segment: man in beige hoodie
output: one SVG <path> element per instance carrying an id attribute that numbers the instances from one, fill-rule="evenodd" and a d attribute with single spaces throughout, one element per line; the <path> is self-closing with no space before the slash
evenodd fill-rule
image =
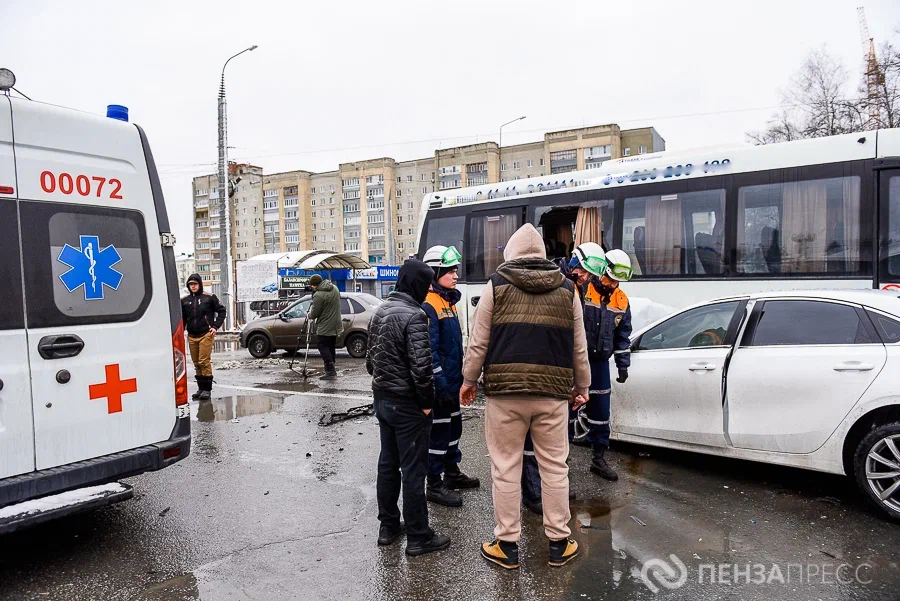
<path id="1" fill-rule="evenodd" d="M 499 266 L 482 293 L 470 330 L 469 345 L 463 368 L 462 404 L 469 405 L 475 397 L 477 382 L 483 370 L 487 403 L 485 417 L 486 437 L 492 465 L 493 495 L 496 522 L 494 542 L 482 544 L 483 558 L 505 568 L 517 568 L 520 527 L 522 452 L 526 434 L 530 428 L 542 480 L 543 515 L 545 532 L 550 541 L 550 566 L 561 566 L 575 558 L 579 550 L 567 525 L 570 519 L 568 491 L 568 404 L 584 404 L 591 381 L 581 305 L 574 288 L 554 263 L 547 260 L 543 240 L 532 224 L 526 224 L 511 237 L 504 251 L 505 262 Z"/>

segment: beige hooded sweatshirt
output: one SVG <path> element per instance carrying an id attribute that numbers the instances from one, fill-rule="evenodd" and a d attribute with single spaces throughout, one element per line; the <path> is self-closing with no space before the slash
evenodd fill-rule
<path id="1" fill-rule="evenodd" d="M 478 303 L 470 328 L 469 346 L 465 357 L 463 369 L 464 385 L 474 386 L 481 375 L 490 340 L 494 303 L 493 284 L 488 282 Z M 591 381 L 581 303 L 576 292 L 573 296 L 573 315 L 575 324 L 573 356 L 574 389 L 586 397 Z M 546 259 L 545 247 L 542 238 L 532 224 L 526 224 L 513 234 L 504 250 L 504 261 L 510 261 L 516 259 Z M 528 273 L 519 273 L 520 277 L 528 278 Z"/>

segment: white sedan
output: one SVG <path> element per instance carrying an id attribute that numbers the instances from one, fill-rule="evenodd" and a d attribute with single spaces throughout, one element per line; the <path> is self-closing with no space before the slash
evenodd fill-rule
<path id="1" fill-rule="evenodd" d="M 900 519 L 900 298 L 895 294 L 875 290 L 805 291 L 773 292 L 718 299 L 690 307 L 633 333 L 628 383 L 613 386 L 612 439 L 840 474 L 851 476 L 878 507 L 894 519 Z"/>

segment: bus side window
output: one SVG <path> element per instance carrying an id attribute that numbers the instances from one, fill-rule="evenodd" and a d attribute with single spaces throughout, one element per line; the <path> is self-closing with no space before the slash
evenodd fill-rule
<path id="1" fill-rule="evenodd" d="M 503 253 L 509 239 L 522 224 L 522 207 L 514 207 L 501 212 L 484 215 L 473 215 L 470 219 L 467 246 L 463 255 L 467 265 L 466 276 L 466 281 L 485 281 L 503 261 Z"/>

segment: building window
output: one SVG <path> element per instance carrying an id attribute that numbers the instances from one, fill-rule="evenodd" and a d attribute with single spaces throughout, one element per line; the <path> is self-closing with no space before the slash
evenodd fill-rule
<path id="1" fill-rule="evenodd" d="M 631 152 L 631 148 L 629 147 L 624 149 L 623 155 L 627 157 L 628 156 L 630 156 Z"/>
<path id="2" fill-rule="evenodd" d="M 408 196 L 412 196 L 413 194 L 413 189 L 409 188 L 407 192 Z"/>
<path id="3" fill-rule="evenodd" d="M 409 228 L 408 231 L 408 235 L 412 236 L 414 232 L 412 228 Z"/>
<path id="4" fill-rule="evenodd" d="M 542 157 L 539 161 L 539 165 L 542 166 L 544 166 L 545 162 L 543 158 Z"/>
<path id="5" fill-rule="evenodd" d="M 402 183 L 402 176 L 398 176 L 397 179 L 397 183 Z"/>
<path id="6" fill-rule="evenodd" d="M 402 189 L 398 189 L 397 192 L 397 198 L 402 197 Z"/>
<path id="7" fill-rule="evenodd" d="M 640 146 L 639 149 L 639 154 L 643 154 L 647 152 L 647 147 L 645 146 Z"/>
<path id="8" fill-rule="evenodd" d="M 411 175 L 407 175 L 407 177 L 406 181 L 408 182 L 412 182 L 413 180 L 413 176 Z"/>
<path id="9" fill-rule="evenodd" d="M 401 236 L 403 235 L 402 232 L 403 231 L 402 229 L 398 229 L 397 232 L 397 236 Z"/>
<path id="10" fill-rule="evenodd" d="M 317 201 L 316 199 L 312 199 L 311 202 L 311 206 L 317 206 Z"/>
<path id="11" fill-rule="evenodd" d="M 311 216 L 312 218 L 316 218 L 317 217 L 317 213 L 316 211 L 312 211 Z"/>
<path id="12" fill-rule="evenodd" d="M 397 216 L 397 219 L 398 223 L 402 223 L 403 220 L 402 216 Z"/>
<path id="13" fill-rule="evenodd" d="M 501 171 L 506 171 L 507 169 L 507 164 L 503 163 L 502 165 L 501 163 Z"/>
<path id="14" fill-rule="evenodd" d="M 408 204 L 408 208 L 410 209 L 414 209 L 414 204 L 411 200 Z"/>
<path id="15" fill-rule="evenodd" d="M 533 160 L 528 160 L 527 163 L 527 167 L 529 168 L 533 167 Z"/>
<path id="16" fill-rule="evenodd" d="M 335 190 L 335 186 L 333 184 L 331 185 L 330 186 L 330 192 L 332 192 L 332 194 Z"/>
<path id="17" fill-rule="evenodd" d="M 423 187 L 422 190 L 422 194 L 427 194 L 428 192 L 427 187 Z"/>
<path id="18" fill-rule="evenodd" d="M 515 169 L 519 169 L 520 167 L 520 163 L 519 161 L 515 161 L 513 164 L 513 168 Z"/>

